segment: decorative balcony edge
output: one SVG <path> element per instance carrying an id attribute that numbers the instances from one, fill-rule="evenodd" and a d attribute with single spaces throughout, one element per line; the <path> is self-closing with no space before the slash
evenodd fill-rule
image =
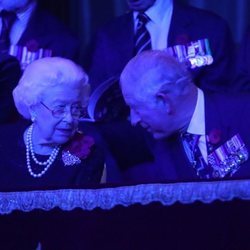
<path id="1" fill-rule="evenodd" d="M 0 214 L 9 214 L 14 211 L 17 210 L 25 212 L 29 212 L 35 209 L 40 209 L 48 211 L 55 208 L 59 208 L 63 210 L 68 211 L 78 208 L 85 210 L 92 210 L 96 208 L 107 209 L 111 209 L 117 205 L 128 206 L 135 204 L 140 204 L 145 205 L 154 202 L 159 202 L 166 206 L 169 206 L 177 202 L 184 204 L 190 204 L 196 201 L 199 201 L 205 203 L 210 203 L 216 200 L 225 201 L 229 201 L 235 198 L 246 200 L 250 200 L 250 180 L 239 180 L 235 181 L 201 182 L 178 183 L 166 184 L 142 184 L 131 186 L 123 186 L 112 188 L 88 189 L 71 189 L 49 190 L 39 191 L 17 192 L 0 192 Z"/>

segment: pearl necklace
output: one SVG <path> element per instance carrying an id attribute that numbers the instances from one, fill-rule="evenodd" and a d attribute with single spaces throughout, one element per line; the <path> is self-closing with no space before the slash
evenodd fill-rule
<path id="1" fill-rule="evenodd" d="M 32 141 L 33 128 L 33 124 L 28 128 L 26 136 L 26 157 L 27 167 L 29 172 L 31 176 L 35 178 L 39 178 L 43 176 L 44 175 L 55 160 L 60 150 L 60 146 L 56 146 L 51 153 L 49 157 L 46 161 L 42 162 L 37 159 L 34 152 Z M 38 174 L 34 173 L 31 167 L 31 162 L 30 155 L 35 163 L 41 166 L 45 166 L 45 168 L 39 173 Z"/>

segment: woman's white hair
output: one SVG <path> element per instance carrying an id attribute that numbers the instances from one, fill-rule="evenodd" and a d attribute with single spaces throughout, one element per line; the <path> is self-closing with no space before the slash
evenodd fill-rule
<path id="1" fill-rule="evenodd" d="M 89 97 L 90 90 L 90 86 L 88 82 L 88 77 L 81 67 L 75 64 L 75 63 L 68 59 L 57 57 L 48 57 L 41 59 L 37 60 L 30 64 L 25 70 L 17 86 L 13 91 L 13 95 L 15 104 L 18 111 L 24 118 L 29 119 L 31 118 L 30 111 L 30 107 L 36 105 L 42 101 L 43 95 L 45 91 L 56 86 L 68 86 L 81 91 L 82 97 L 82 104 L 85 108 L 87 106 Z"/>

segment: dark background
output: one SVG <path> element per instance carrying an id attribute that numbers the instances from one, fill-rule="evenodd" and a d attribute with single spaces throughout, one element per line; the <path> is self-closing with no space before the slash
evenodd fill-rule
<path id="1" fill-rule="evenodd" d="M 60 249 L 75 250 L 151 250 L 181 250 L 185 249 L 200 250 L 245 250 L 250 249 L 250 230 L 249 226 L 250 222 L 250 201 L 235 200 L 234 201 L 226 202 L 215 201 L 210 204 L 204 204 L 197 202 L 190 204 L 183 204 L 177 203 L 170 206 L 163 206 L 159 203 L 152 203 L 144 206 L 136 204 L 128 207 L 117 206 L 110 210 L 105 210 L 97 209 L 90 211 L 85 211 L 80 209 L 76 209 L 71 211 L 63 211 L 59 209 L 54 209 L 49 211 L 35 210 L 28 213 L 17 211 L 9 215 L 0 216 L 0 249 L 31 249 L 26 246 L 33 241 L 40 241 L 44 250 Z"/>

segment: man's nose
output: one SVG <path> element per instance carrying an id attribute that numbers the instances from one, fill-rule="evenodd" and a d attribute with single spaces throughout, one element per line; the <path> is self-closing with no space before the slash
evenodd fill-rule
<path id="1" fill-rule="evenodd" d="M 131 109 L 130 112 L 130 121 L 132 126 L 136 126 L 139 121 L 140 121 L 140 117 L 135 111 Z"/>

